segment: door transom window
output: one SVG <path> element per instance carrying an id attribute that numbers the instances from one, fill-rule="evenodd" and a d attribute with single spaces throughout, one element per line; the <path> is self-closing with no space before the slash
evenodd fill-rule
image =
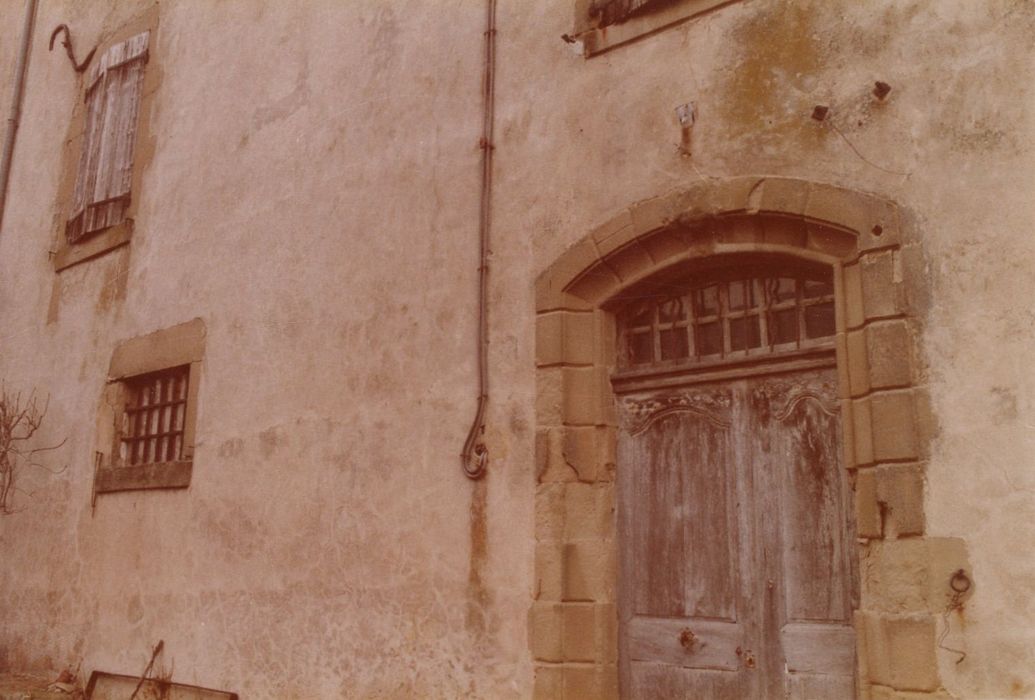
<path id="1" fill-rule="evenodd" d="M 680 361 L 694 363 L 738 359 L 781 351 L 811 348 L 830 344 L 835 333 L 834 296 L 832 274 L 829 270 L 796 269 L 775 271 L 756 268 L 732 267 L 710 275 L 693 277 L 680 285 L 664 285 L 632 298 L 618 311 L 619 347 L 619 366 L 625 368 Z"/>

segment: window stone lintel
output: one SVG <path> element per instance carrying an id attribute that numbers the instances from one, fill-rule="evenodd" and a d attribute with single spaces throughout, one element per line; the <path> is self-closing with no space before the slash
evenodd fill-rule
<path id="1" fill-rule="evenodd" d="M 196 318 L 190 321 L 145 335 L 136 337 L 119 344 L 113 354 L 109 371 L 109 381 L 118 381 L 125 378 L 162 370 L 181 365 L 197 363 L 201 361 L 204 353 L 205 325 L 201 318 Z"/>

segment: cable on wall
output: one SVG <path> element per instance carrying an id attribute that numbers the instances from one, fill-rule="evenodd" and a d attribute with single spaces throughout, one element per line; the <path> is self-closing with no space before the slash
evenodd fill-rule
<path id="1" fill-rule="evenodd" d="M 20 122 L 26 70 L 37 5 L 37 0 L 27 0 L 22 34 L 15 72 L 13 96 L 10 110 L 0 163 L 0 227 L 2 225 L 16 133 Z"/>
<path id="2" fill-rule="evenodd" d="M 488 304 L 487 295 L 489 240 L 491 217 L 491 205 L 493 142 L 496 30 L 495 26 L 496 0 L 486 0 L 486 26 L 484 46 L 485 51 L 482 92 L 483 102 L 483 128 L 479 146 L 482 151 L 481 166 L 481 187 L 479 233 L 480 250 L 478 316 L 478 396 L 476 413 L 461 452 L 462 469 L 469 479 L 479 479 L 485 475 L 489 457 L 488 449 L 483 440 L 485 429 L 485 414 L 489 393 L 488 360 Z"/>

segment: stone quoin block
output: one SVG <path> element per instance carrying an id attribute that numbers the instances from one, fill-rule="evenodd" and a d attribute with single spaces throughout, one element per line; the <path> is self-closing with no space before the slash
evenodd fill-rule
<path id="1" fill-rule="evenodd" d="M 622 246 L 637 236 L 637 232 L 633 225 L 632 216 L 628 209 L 624 209 L 615 216 L 605 222 L 590 232 L 589 238 L 593 241 L 600 255 L 605 255 Z"/>
<path id="2" fill-rule="evenodd" d="M 840 399 L 848 399 L 852 397 L 851 384 L 851 376 L 849 368 L 850 359 L 847 339 L 849 334 L 839 330 L 835 335 L 835 344 L 837 359 L 838 387 L 838 395 Z"/>
<path id="3" fill-rule="evenodd" d="M 673 221 L 685 210 L 688 203 L 687 193 L 677 192 L 672 194 L 653 198 L 640 202 L 629 208 L 632 224 L 637 236 L 641 236 L 651 231 L 669 224 Z"/>
<path id="4" fill-rule="evenodd" d="M 718 241 L 725 244 L 755 244 L 762 243 L 764 235 L 761 222 L 758 217 L 748 216 L 730 216 L 721 218 L 716 221 L 716 236 Z"/>
<path id="5" fill-rule="evenodd" d="M 859 268 L 862 291 L 863 313 L 866 321 L 903 314 L 905 309 L 904 296 L 904 289 L 901 284 L 901 271 L 896 269 L 896 252 L 891 250 L 885 250 L 860 256 Z"/>
<path id="6" fill-rule="evenodd" d="M 858 330 L 849 331 L 845 334 L 846 346 L 846 355 L 851 397 L 865 396 L 870 390 L 870 375 L 866 336 L 866 328 Z"/>
<path id="7" fill-rule="evenodd" d="M 876 393 L 869 396 L 873 458 L 877 461 L 913 459 L 918 456 L 917 426 L 912 392 L 908 390 Z"/>
<path id="8" fill-rule="evenodd" d="M 866 667 L 871 683 L 892 687 L 898 690 L 931 691 L 940 687 L 935 650 L 935 617 L 926 614 L 906 615 L 886 615 L 863 611 L 857 614 L 857 621 L 862 621 L 865 638 Z"/>
<path id="9" fill-rule="evenodd" d="M 814 221 L 830 222 L 857 232 L 859 250 L 865 250 L 896 245 L 901 242 L 900 226 L 897 208 L 890 202 L 874 197 L 863 195 L 840 188 L 822 184 L 812 184 L 805 210 L 805 217 Z"/>
<path id="10" fill-rule="evenodd" d="M 591 302 L 569 293 L 565 288 L 578 274 L 600 261 L 596 247 L 591 239 L 584 239 L 570 248 L 536 280 L 536 308 L 537 312 L 561 309 L 590 311 L 596 306 Z"/>
<path id="11" fill-rule="evenodd" d="M 573 483 L 565 485 L 564 511 L 565 515 L 564 532 L 564 540 L 571 541 L 586 539 L 611 539 L 614 535 L 614 489 L 612 483 L 605 482 L 597 484 Z"/>
<path id="12" fill-rule="evenodd" d="M 647 249 L 637 241 L 633 241 L 605 257 L 606 265 L 616 274 L 623 284 L 631 282 L 653 268 L 655 264 Z"/>
<path id="13" fill-rule="evenodd" d="M 925 522 L 923 507 L 924 503 L 924 470 L 921 464 L 881 465 L 876 472 L 877 499 L 885 505 L 886 537 L 897 537 L 923 534 Z"/>
<path id="14" fill-rule="evenodd" d="M 567 603 L 562 605 L 563 631 L 563 656 L 566 661 L 597 661 L 597 637 L 595 604 L 586 603 Z"/>
<path id="15" fill-rule="evenodd" d="M 935 690 L 940 685 L 935 650 L 935 624 L 933 615 L 922 617 L 892 618 L 885 621 L 884 628 L 889 649 L 891 677 L 891 685 L 900 690 Z"/>
<path id="16" fill-rule="evenodd" d="M 538 484 L 536 488 L 535 507 L 535 536 L 537 541 L 558 540 L 563 539 L 564 529 L 564 482 L 548 482 Z"/>
<path id="17" fill-rule="evenodd" d="M 594 312 L 580 312 L 554 311 L 538 315 L 536 322 L 536 362 L 538 367 L 557 365 L 585 365 L 592 364 L 596 358 L 596 320 Z"/>
<path id="18" fill-rule="evenodd" d="M 865 562 L 862 580 L 864 595 L 868 609 L 897 614 L 927 612 L 929 608 L 927 598 L 928 588 L 928 549 L 925 541 L 919 538 L 902 539 L 871 543 Z"/>
<path id="19" fill-rule="evenodd" d="M 539 314 L 536 319 L 536 366 L 544 366 L 562 364 L 564 359 L 563 317 L 566 312 L 560 311 L 555 311 Z"/>
<path id="20" fill-rule="evenodd" d="M 562 399 L 564 395 L 563 368 L 543 368 L 536 370 L 536 424 L 541 427 L 562 425 Z"/>
<path id="21" fill-rule="evenodd" d="M 671 262 L 687 255 L 689 248 L 689 240 L 683 228 L 674 224 L 647 236 L 640 241 L 654 261 L 656 266 Z"/>
<path id="22" fill-rule="evenodd" d="M 843 270 L 844 299 L 845 303 L 845 324 L 848 329 L 853 329 L 861 327 L 865 320 L 865 312 L 863 302 L 862 277 L 859 263 L 845 264 Z"/>
<path id="23" fill-rule="evenodd" d="M 535 595 L 538 600 L 547 601 L 559 601 L 563 599 L 564 557 L 564 548 L 562 543 L 554 541 L 536 543 L 535 552 L 535 560 L 536 582 Z"/>
<path id="24" fill-rule="evenodd" d="M 764 179 L 748 176 L 744 177 L 733 178 L 719 184 L 709 184 L 702 192 L 705 198 L 699 198 L 694 201 L 703 203 L 699 205 L 704 212 L 711 214 L 740 213 L 750 210 L 752 194 Z"/>
<path id="25" fill-rule="evenodd" d="M 563 432 L 563 438 L 561 448 L 561 456 L 567 466 L 575 472 L 576 477 L 579 481 L 592 482 L 596 480 L 598 472 L 602 472 L 603 447 L 602 442 L 606 428 L 595 426 L 585 427 L 567 427 Z"/>
<path id="26" fill-rule="evenodd" d="M 607 263 L 601 261 L 581 274 L 565 291 L 585 300 L 591 304 L 590 308 L 594 308 L 603 303 L 617 292 L 622 285 L 622 281 L 611 266 Z"/>
<path id="27" fill-rule="evenodd" d="M 807 240 L 806 246 L 813 251 L 838 258 L 843 260 L 854 257 L 857 249 L 855 235 L 820 223 L 806 222 Z"/>
<path id="28" fill-rule="evenodd" d="M 558 426 L 551 428 L 541 428 L 536 431 L 535 446 L 536 472 L 537 481 L 541 483 L 573 481 L 578 478 L 576 471 L 566 463 L 563 453 L 563 446 L 564 430 Z"/>
<path id="29" fill-rule="evenodd" d="M 766 178 L 755 190 L 753 199 L 757 201 L 757 208 L 760 213 L 777 213 L 801 218 L 804 214 L 809 195 L 809 186 L 806 181 L 788 178 Z"/>
<path id="30" fill-rule="evenodd" d="M 901 319 L 871 322 L 862 328 L 846 332 L 846 346 L 848 370 L 852 397 L 863 396 L 872 390 L 905 387 L 910 385 L 912 378 L 912 339 L 907 322 Z"/>
<path id="31" fill-rule="evenodd" d="M 612 602 L 614 598 L 614 583 L 616 579 L 615 552 L 615 545 L 613 541 L 601 540 L 589 540 L 564 543 L 563 550 L 562 601 L 585 601 Z"/>
<path id="32" fill-rule="evenodd" d="M 617 667 L 613 665 L 566 665 L 564 669 L 564 700 L 618 700 L 618 686 Z"/>
<path id="33" fill-rule="evenodd" d="M 855 504 L 857 535 L 863 538 L 879 538 L 883 535 L 880 503 L 878 501 L 877 478 L 876 471 L 872 468 L 864 468 L 857 472 L 855 488 Z"/>
<path id="34" fill-rule="evenodd" d="M 909 326 L 904 319 L 869 323 L 865 329 L 865 347 L 868 370 L 868 385 L 874 389 L 880 389 L 909 386 L 912 379 L 911 367 L 912 363 L 913 344 Z"/>
<path id="35" fill-rule="evenodd" d="M 554 700 L 563 699 L 563 667 L 559 666 L 555 666 L 537 665 L 535 669 L 535 676 L 533 692 L 533 698 L 536 700 Z"/>
<path id="36" fill-rule="evenodd" d="M 529 613 L 529 625 L 532 656 L 537 660 L 557 662 L 563 660 L 563 605 L 559 603 L 547 602 L 535 602 Z"/>
<path id="37" fill-rule="evenodd" d="M 854 448 L 854 466 L 870 465 L 874 459 L 870 401 L 868 397 L 851 401 L 850 411 L 852 419 L 851 426 Z"/>
<path id="38" fill-rule="evenodd" d="M 588 425 L 601 425 L 614 422 L 613 408 L 608 405 L 610 397 L 609 377 L 606 368 L 593 366 L 584 368 L 564 368 L 563 373 L 563 405 L 562 420 L 568 426 Z"/>
<path id="39" fill-rule="evenodd" d="M 800 219 L 788 217 L 767 217 L 762 221 L 763 239 L 766 244 L 781 245 L 797 248 L 805 248 L 807 241 L 808 233 L 804 222 Z"/>

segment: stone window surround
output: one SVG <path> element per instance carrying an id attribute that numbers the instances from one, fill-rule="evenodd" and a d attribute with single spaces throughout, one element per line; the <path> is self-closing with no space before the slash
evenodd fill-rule
<path id="1" fill-rule="evenodd" d="M 129 244 L 133 233 L 134 221 L 138 208 L 143 174 L 153 158 L 154 149 L 151 139 L 150 125 L 155 98 L 161 79 L 161 71 L 155 60 L 159 11 L 156 2 L 116 31 L 102 37 L 97 46 L 95 60 L 112 46 L 144 32 L 150 31 L 148 61 L 144 71 L 133 157 L 133 168 L 130 201 L 123 221 L 89 236 L 80 242 L 69 244 L 65 236 L 66 223 L 72 210 L 77 173 L 84 135 L 87 112 L 84 100 L 85 82 L 89 70 L 77 74 L 74 107 L 62 153 L 62 175 L 55 209 L 51 253 L 55 273 Z"/>
<path id="2" fill-rule="evenodd" d="M 941 693 L 936 638 L 950 577 L 961 568 L 973 579 L 963 539 L 926 536 L 923 503 L 925 468 L 934 427 L 922 370 L 917 367 L 919 320 L 914 282 L 923 279 L 922 258 L 914 236 L 905 236 L 898 206 L 883 199 L 837 187 L 788 178 L 743 177 L 711 182 L 636 204 L 590 233 L 559 257 L 536 281 L 537 331 L 535 593 L 528 620 L 537 698 L 617 697 L 617 583 L 614 484 L 616 420 L 610 379 L 615 367 L 615 323 L 611 302 L 626 288 L 676 264 L 717 255 L 772 253 L 828 264 L 834 271 L 837 361 L 844 427 L 845 465 L 854 488 L 862 590 L 860 609 L 856 611 L 859 693 Z"/>
<path id="3" fill-rule="evenodd" d="M 584 54 L 586 58 L 603 53 L 624 44 L 683 22 L 701 14 L 738 0 L 682 0 L 671 5 L 631 17 L 621 23 L 599 28 L 590 25 L 589 8 L 592 0 L 575 0 L 575 28 L 572 35 L 575 39 L 582 41 Z"/>
<path id="4" fill-rule="evenodd" d="M 94 494 L 127 490 L 185 488 L 189 486 L 192 474 L 200 381 L 205 342 L 205 324 L 199 317 L 190 321 L 125 341 L 117 345 L 112 357 L 99 420 L 99 451 L 102 455 L 94 479 Z M 188 390 L 183 429 L 182 459 L 178 461 L 129 465 L 123 464 L 120 458 L 123 416 L 127 401 L 126 380 L 152 373 L 189 364 Z"/>

